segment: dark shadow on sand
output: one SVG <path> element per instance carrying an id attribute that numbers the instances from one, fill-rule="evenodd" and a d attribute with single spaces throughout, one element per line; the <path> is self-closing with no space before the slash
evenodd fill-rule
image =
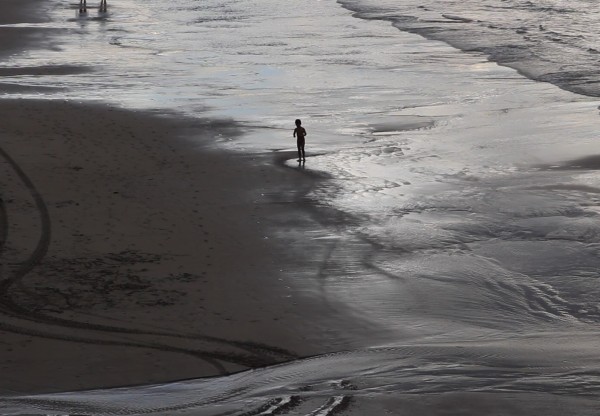
<path id="1" fill-rule="evenodd" d="M 307 161 L 297 162 L 297 151 L 274 151 L 274 161 L 277 166 L 288 169 L 300 170 L 302 173 L 315 179 L 332 179 L 333 177 L 329 173 L 322 171 L 318 171 L 310 168 L 310 157 L 322 155 L 324 153 L 316 154 L 311 154 L 307 159 Z M 285 163 L 289 161 L 294 161 L 291 163 Z"/>

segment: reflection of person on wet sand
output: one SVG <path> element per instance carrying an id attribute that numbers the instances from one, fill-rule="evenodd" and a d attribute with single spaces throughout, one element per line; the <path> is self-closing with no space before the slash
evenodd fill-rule
<path id="1" fill-rule="evenodd" d="M 295 119 L 296 128 L 295 128 L 292 136 L 297 137 L 298 157 L 297 161 L 305 161 L 305 149 L 304 151 L 306 131 L 301 125 L 301 119 Z"/>

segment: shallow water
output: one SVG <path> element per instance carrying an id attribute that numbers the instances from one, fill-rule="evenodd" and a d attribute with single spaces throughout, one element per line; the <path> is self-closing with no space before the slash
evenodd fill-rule
<path id="1" fill-rule="evenodd" d="M 504 0 L 499 2 L 491 0 L 397 2 L 392 0 L 340 0 L 341 4 L 356 12 L 362 18 L 390 21 L 400 29 L 420 34 L 429 38 L 442 40 L 464 50 L 481 52 L 495 61 L 512 67 L 532 78 L 553 83 L 571 91 L 596 97 L 600 95 L 598 72 L 596 68 L 600 59 L 598 47 L 598 27 L 600 23 L 600 15 L 593 9 L 594 3 L 588 0 L 565 1 L 561 0 Z"/>
<path id="2" fill-rule="evenodd" d="M 544 36 L 526 41 L 513 25 L 533 31 L 539 18 L 564 38 L 594 43 L 582 29 L 592 17 L 572 2 L 563 11 L 552 4 L 502 2 L 503 7 L 474 0 L 467 16 L 452 2 L 412 5 L 381 1 L 344 2 L 345 6 L 361 12 L 356 16 L 333 1 L 283 3 L 257 0 L 216 1 L 177 0 L 169 2 L 126 0 L 111 5 L 108 16 L 78 18 L 71 2 L 55 0 L 48 3 L 53 21 L 42 26 L 68 29 L 68 36 L 58 38 L 58 47 L 12 57 L 5 66 L 82 65 L 94 71 L 43 76 L 21 75 L 10 78 L 13 83 L 41 89 L 21 96 L 110 101 L 132 108 L 177 110 L 192 116 L 231 117 L 246 127 L 246 135 L 234 141 L 217 136 L 214 143 L 236 151 L 273 152 L 293 149 L 293 120 L 301 116 L 308 131 L 306 169 L 329 175 L 308 197 L 316 207 L 337 211 L 346 220 L 332 224 L 325 220 L 315 238 L 331 240 L 330 248 L 320 259 L 319 283 L 323 296 L 345 302 L 356 314 L 389 332 L 388 345 L 312 358 L 224 377 L 157 386 L 0 400 L 0 409 L 6 414 L 281 414 L 416 414 L 597 414 L 598 358 L 598 298 L 600 171 L 596 100 L 526 79 L 512 69 L 489 63 L 483 53 L 465 53 L 439 42 L 401 31 L 390 24 L 450 42 L 495 40 L 494 51 L 472 47 L 508 64 L 501 45 L 515 44 L 573 63 L 573 56 L 548 47 Z M 529 60 L 511 55 L 520 71 L 537 67 Z M 507 37 L 488 37 L 489 25 L 501 27 Z M 61 88 L 52 94 L 40 87 L 49 85 Z M 556 82 L 566 88 L 574 84 Z"/>

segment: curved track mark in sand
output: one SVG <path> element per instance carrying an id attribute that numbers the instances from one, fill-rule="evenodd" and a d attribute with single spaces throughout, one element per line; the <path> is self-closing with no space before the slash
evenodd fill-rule
<path id="1" fill-rule="evenodd" d="M 35 322 L 65 327 L 112 333 L 118 333 L 136 335 L 159 336 L 175 338 L 199 340 L 236 347 L 255 355 L 253 356 L 230 353 L 209 352 L 173 347 L 166 344 L 150 343 L 133 343 L 101 340 L 79 337 L 67 337 L 42 331 L 33 331 L 8 325 L 0 325 L 5 329 L 30 335 L 67 341 L 101 345 L 127 346 L 181 353 L 199 358 L 210 364 L 222 374 L 226 373 L 224 366 L 217 361 L 229 362 L 246 366 L 250 368 L 267 364 L 271 364 L 273 360 L 267 356 L 282 358 L 287 360 L 297 358 L 294 354 L 280 348 L 257 343 L 225 340 L 220 338 L 198 335 L 187 335 L 137 330 L 113 326 L 81 322 L 50 316 L 32 311 L 14 302 L 9 295 L 10 288 L 24 277 L 43 259 L 47 252 L 50 244 L 51 230 L 51 221 L 47 205 L 31 180 L 16 162 L 4 149 L 0 148 L 0 156 L 6 160 L 30 193 L 34 201 L 40 216 L 41 226 L 41 234 L 34 250 L 26 260 L 20 263 L 17 269 L 13 271 L 11 276 L 0 281 L 0 305 L 4 311 L 17 318 L 24 319 Z M 8 235 L 7 213 L 2 200 L 0 200 L 0 234 L 1 238 L 0 255 Z"/>
<path id="2" fill-rule="evenodd" d="M 8 236 L 8 221 L 5 202 L 3 198 L 0 195 L 0 259 L 4 251 L 5 246 Z M 2 265 L 0 262 L 0 277 L 2 272 Z"/>
<path id="3" fill-rule="evenodd" d="M 3 280 L 0 284 L 0 298 L 8 298 L 8 290 L 15 282 L 19 280 L 35 267 L 46 254 L 49 246 L 51 233 L 51 223 L 48 209 L 43 199 L 30 179 L 10 155 L 0 148 L 0 154 L 11 166 L 14 171 L 18 176 L 31 194 L 34 200 L 40 215 L 41 225 L 41 234 L 37 244 L 34 250 L 27 260 L 21 263 L 12 277 Z"/>
<path id="4" fill-rule="evenodd" d="M 167 352 L 180 353 L 192 356 L 203 360 L 211 365 L 216 369 L 223 374 L 227 373 L 225 367 L 218 361 L 221 357 L 209 358 L 209 353 L 174 347 L 162 344 L 142 343 L 105 340 L 55 334 L 42 331 L 28 329 L 11 325 L 0 323 L 0 329 L 9 332 L 38 337 L 63 341 L 74 342 L 85 344 L 115 346 L 132 347 L 157 350 Z"/>

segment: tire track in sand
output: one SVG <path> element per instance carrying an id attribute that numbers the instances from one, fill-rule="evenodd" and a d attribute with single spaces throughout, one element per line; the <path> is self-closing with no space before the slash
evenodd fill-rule
<path id="1" fill-rule="evenodd" d="M 0 194 L 0 260 L 1 260 L 5 247 L 8 236 L 8 223 L 7 212 L 5 203 L 4 198 Z M 3 271 L 4 265 L 0 262 L 0 275 Z"/>
<path id="2" fill-rule="evenodd" d="M 10 288 L 21 280 L 39 264 L 48 252 L 51 239 L 51 220 L 48 208 L 43 198 L 31 180 L 19 165 L 4 149 L 0 147 L 0 155 L 10 166 L 32 197 L 40 217 L 41 227 L 40 236 L 32 253 L 6 276 L 2 276 L 0 283 L 0 310 L 7 316 L 35 323 L 113 334 L 122 334 L 144 336 L 153 336 L 200 341 L 205 343 L 236 348 L 247 352 L 248 354 L 199 350 L 176 347 L 164 343 L 115 341 L 99 339 L 92 337 L 75 337 L 3 323 L 0 323 L 0 328 L 7 331 L 34 336 L 88 344 L 136 347 L 185 354 L 204 360 L 222 374 L 226 373 L 225 367 L 219 362 L 227 362 L 250 367 L 272 364 L 275 360 L 288 360 L 297 358 L 295 355 L 283 349 L 253 342 L 234 341 L 202 335 L 190 335 L 156 331 L 147 331 L 107 325 L 89 323 L 55 317 L 30 310 L 13 301 L 10 295 Z M 8 215 L 4 202 L 0 200 L 0 256 L 8 239 Z"/>

